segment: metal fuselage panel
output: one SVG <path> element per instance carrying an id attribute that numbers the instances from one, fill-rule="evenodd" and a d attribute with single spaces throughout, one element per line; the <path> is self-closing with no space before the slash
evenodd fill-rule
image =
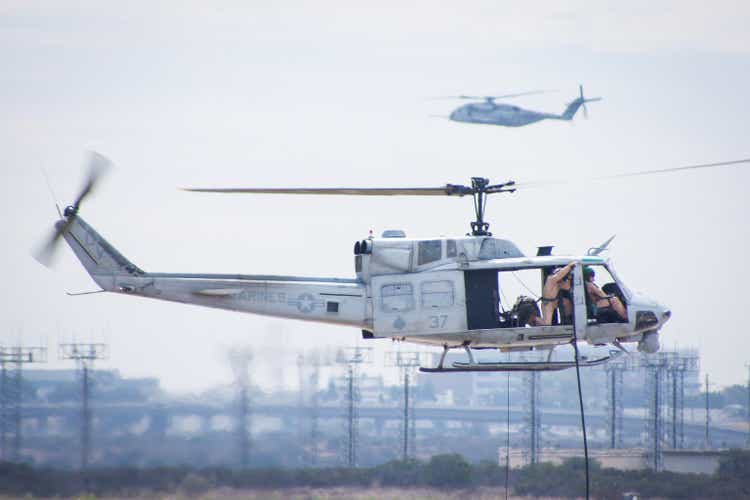
<path id="1" fill-rule="evenodd" d="M 454 332 L 463 332 L 467 330 L 465 291 L 463 281 L 463 271 L 435 271 L 419 273 L 397 274 L 372 277 L 371 288 L 373 306 L 374 330 L 377 336 L 402 337 L 410 334 L 427 332 L 428 336 Z"/>
<path id="2" fill-rule="evenodd" d="M 532 111 L 517 107 L 499 104 L 495 105 L 484 103 L 473 103 L 462 106 L 451 113 L 450 119 L 454 121 L 469 123 L 491 124 L 504 126 L 517 127 L 526 125 L 550 118 L 559 118 L 555 115 Z"/>
<path id="3" fill-rule="evenodd" d="M 203 306 L 277 317 L 346 325 L 365 328 L 370 326 L 366 320 L 366 293 L 364 284 L 329 283 L 235 279 L 216 279 L 181 276 L 151 276 L 147 274 L 141 277 L 110 276 L 112 290 L 120 293 L 183 303 L 197 304 Z M 106 277 L 102 276 L 97 280 L 100 284 Z"/>

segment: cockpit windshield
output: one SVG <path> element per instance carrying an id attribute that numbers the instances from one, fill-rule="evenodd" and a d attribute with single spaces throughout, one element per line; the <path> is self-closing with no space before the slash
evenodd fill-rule
<path id="1" fill-rule="evenodd" d="M 607 261 L 606 265 L 604 266 L 608 271 L 612 277 L 614 282 L 618 285 L 627 300 L 631 299 L 633 295 L 632 291 L 631 291 L 618 275 L 615 270 L 611 261 Z"/>

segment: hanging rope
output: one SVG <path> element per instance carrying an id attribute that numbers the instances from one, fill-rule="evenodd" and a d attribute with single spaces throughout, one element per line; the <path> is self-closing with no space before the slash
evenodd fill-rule
<path id="1" fill-rule="evenodd" d="M 573 327 L 573 343 L 578 392 L 581 421 L 584 449 L 585 474 L 586 486 L 586 500 L 590 498 L 589 465 L 586 426 L 585 419 L 585 415 L 582 394 L 580 373 L 579 360 L 579 354 L 577 342 L 577 333 L 575 317 L 574 316 Z M 574 311 L 574 315 L 581 312 L 576 310 Z"/>
<path id="2" fill-rule="evenodd" d="M 510 459 L 510 403 L 511 399 L 510 394 L 510 372 L 507 372 L 506 387 L 507 394 L 506 407 L 506 456 L 505 479 L 505 500 L 508 500 L 509 496 L 509 481 Z M 508 359 L 510 362 L 510 354 L 508 354 Z"/>
<path id="3" fill-rule="evenodd" d="M 536 299 L 538 300 L 539 296 L 534 292 L 517 276 L 515 271 L 510 272 L 516 280 Z"/>

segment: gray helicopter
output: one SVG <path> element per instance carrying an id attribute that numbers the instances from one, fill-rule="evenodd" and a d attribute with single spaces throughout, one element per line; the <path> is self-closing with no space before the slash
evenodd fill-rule
<path id="1" fill-rule="evenodd" d="M 424 372 L 470 371 L 544 371 L 569 369 L 580 364 L 576 361 L 550 361 L 553 348 L 581 341 L 597 346 L 611 344 L 619 350 L 597 359 L 581 360 L 581 366 L 601 365 L 624 350 L 623 343 L 635 343 L 640 351 L 651 353 L 659 350 L 659 330 L 671 318 L 671 309 L 642 293 L 631 291 L 615 271 L 611 260 L 601 256 L 611 239 L 581 255 L 552 255 L 550 247 L 539 247 L 536 256 L 525 255 L 510 239 L 493 237 L 484 218 L 487 197 L 541 184 L 509 181 L 493 185 L 486 178 L 473 177 L 471 186 L 448 184 L 441 186 L 410 188 L 188 188 L 192 192 L 281 195 L 423 196 L 473 197 L 476 220 L 469 235 L 420 239 L 409 238 L 401 231 L 388 231 L 380 238 L 370 237 L 354 243 L 353 277 L 324 277 L 146 272 L 126 258 L 79 215 L 80 203 L 90 195 L 102 173 L 109 168 L 110 160 L 93 152 L 87 181 L 73 203 L 60 212 L 49 240 L 33 254 L 37 260 L 48 266 L 59 241 L 64 239 L 101 291 L 276 317 L 350 326 L 361 330 L 363 339 L 389 338 L 399 341 L 443 347 L 443 355 L 436 368 L 421 367 Z M 476 362 L 473 349 L 493 349 L 504 352 L 538 350 L 549 352 L 547 362 Z M 603 178 L 617 178 L 750 163 L 750 159 L 621 174 Z M 544 295 L 548 281 L 562 267 L 569 278 L 569 295 Z M 609 309 L 592 296 L 588 281 L 594 272 L 608 283 L 602 286 Z M 443 366 L 446 352 L 452 348 L 466 350 L 469 362 Z M 535 297 L 520 296 L 514 301 L 519 273 L 528 279 L 520 293 L 532 293 Z M 622 305 L 612 316 L 612 301 Z"/>
<path id="2" fill-rule="evenodd" d="M 602 97 L 590 98 L 584 98 L 583 87 L 579 85 L 579 97 L 570 102 L 562 114 L 548 113 L 524 109 L 513 105 L 494 102 L 498 99 L 517 97 L 542 93 L 546 91 L 535 91 L 497 96 L 474 96 L 462 95 L 456 97 L 460 99 L 483 100 L 482 102 L 474 102 L 466 104 L 454 110 L 449 116 L 450 120 L 460 122 L 495 125 L 511 127 L 520 127 L 548 119 L 571 121 L 579 109 L 583 106 L 584 116 L 588 116 L 585 104 L 589 102 L 599 101 Z"/>

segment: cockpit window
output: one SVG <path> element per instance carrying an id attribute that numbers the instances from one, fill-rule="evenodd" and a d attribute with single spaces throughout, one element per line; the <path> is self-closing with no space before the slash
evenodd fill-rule
<path id="1" fill-rule="evenodd" d="M 496 255 L 496 249 L 495 240 L 491 238 L 487 238 L 482 241 L 479 254 L 479 259 L 485 260 L 494 259 Z"/>
<path id="2" fill-rule="evenodd" d="M 608 270 L 612 277 L 614 282 L 619 286 L 623 293 L 626 299 L 630 299 L 634 293 L 630 290 L 627 286 L 620 278 L 609 260 L 606 266 L 605 266 Z"/>
<path id="3" fill-rule="evenodd" d="M 428 241 L 420 241 L 418 244 L 418 265 L 424 265 L 441 259 L 442 249 L 442 240 L 430 240 Z"/>
<path id="4" fill-rule="evenodd" d="M 505 240 L 493 238 L 485 238 L 482 242 L 478 256 L 480 260 L 497 259 L 519 257 L 523 257 L 523 255 L 517 247 L 512 242 Z"/>
<path id="5" fill-rule="evenodd" d="M 457 253 L 457 247 L 456 240 L 447 240 L 446 243 L 446 253 L 448 258 L 456 257 Z"/>

